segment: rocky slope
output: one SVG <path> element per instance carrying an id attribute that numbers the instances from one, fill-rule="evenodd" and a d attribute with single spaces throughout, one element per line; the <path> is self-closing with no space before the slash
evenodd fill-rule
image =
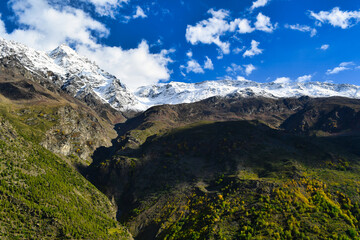
<path id="1" fill-rule="evenodd" d="M 89 164 L 91 160 L 91 156 L 95 149 L 101 146 L 107 146 L 111 145 L 111 139 L 115 137 L 116 133 L 113 129 L 112 122 L 124 121 L 122 115 L 115 112 L 110 108 L 100 104 L 103 108 L 98 113 L 89 107 L 83 102 L 72 97 L 60 89 L 56 89 L 53 85 L 49 84 L 48 79 L 37 75 L 23 67 L 22 63 L 12 57 L 5 57 L 0 60 L 0 94 L 2 106 L 12 110 L 12 114 L 16 114 L 27 126 L 39 128 L 44 131 L 44 135 L 39 141 L 43 146 L 52 151 L 67 156 L 78 156 L 84 163 Z"/>
<path id="2" fill-rule="evenodd" d="M 228 97 L 214 97 L 197 102 L 188 104 L 168 105 L 155 106 L 122 124 L 117 129 L 120 134 L 116 142 L 118 148 L 123 147 L 136 148 L 147 140 L 150 136 L 163 133 L 177 127 L 182 127 L 196 122 L 217 121 L 254 120 L 259 120 L 265 123 L 272 128 L 281 129 L 291 132 L 295 132 L 308 135 L 324 135 L 344 134 L 352 132 L 359 128 L 359 106 L 360 100 L 337 97 L 327 98 L 311 98 L 307 97 L 293 98 L 284 98 L 280 99 L 257 97 L 258 98 Z"/>

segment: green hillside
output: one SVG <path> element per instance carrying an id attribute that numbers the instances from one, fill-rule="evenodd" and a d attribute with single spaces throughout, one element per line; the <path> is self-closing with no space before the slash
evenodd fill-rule
<path id="1" fill-rule="evenodd" d="M 8 103 L 0 105 L 0 239 L 7 239 L 129 239 L 128 233 L 114 220 L 115 209 L 108 199 L 75 170 L 72 164 L 79 160 L 74 152 L 73 159 L 58 156 L 42 147 L 40 143 L 48 130 L 59 122 L 59 116 L 55 114 L 61 106 L 51 107 L 40 106 L 24 107 Z"/>

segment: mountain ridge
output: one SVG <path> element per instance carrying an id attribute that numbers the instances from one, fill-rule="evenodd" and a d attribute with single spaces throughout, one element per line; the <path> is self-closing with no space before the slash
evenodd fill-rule
<path id="1" fill-rule="evenodd" d="M 355 85 L 347 84 L 338 84 L 322 82 L 300 82 L 296 81 L 282 82 L 266 82 L 262 83 L 244 79 L 234 80 L 217 80 L 194 83 L 177 82 L 161 83 L 147 86 L 143 86 L 132 92 L 117 78 L 101 69 L 97 64 L 84 57 L 80 56 L 77 52 L 64 43 L 52 51 L 46 53 L 41 51 L 37 51 L 22 44 L 0 38 L 0 58 L 11 56 L 16 56 L 23 66 L 33 73 L 38 74 L 49 79 L 50 83 L 66 91 L 76 98 L 84 100 L 90 96 L 104 103 L 108 104 L 113 108 L 124 113 L 129 112 L 141 112 L 155 105 L 189 103 L 200 101 L 210 97 L 218 96 L 231 98 L 235 96 L 248 97 L 254 97 L 283 98 L 307 96 L 314 97 L 329 97 L 336 96 L 352 98 L 360 98 L 360 87 Z"/>
<path id="2" fill-rule="evenodd" d="M 280 98 L 299 97 L 303 96 L 316 97 L 329 97 L 336 96 L 354 98 L 360 98 L 360 87 L 355 85 L 345 84 L 338 84 L 315 82 L 298 82 L 280 83 L 272 82 L 260 83 L 248 80 L 215 80 L 213 81 L 207 81 L 196 83 L 185 83 L 179 82 L 161 83 L 156 85 L 141 87 L 135 92 L 135 94 L 141 102 L 146 103 L 146 102 L 157 105 L 168 104 L 190 103 L 199 101 L 207 98 L 216 96 L 229 97 L 235 96 L 248 97 L 257 97 Z"/>

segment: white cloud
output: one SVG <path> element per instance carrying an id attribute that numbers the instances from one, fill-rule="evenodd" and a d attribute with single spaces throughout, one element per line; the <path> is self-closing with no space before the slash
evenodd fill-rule
<path id="1" fill-rule="evenodd" d="M 309 27 L 311 26 L 303 25 L 298 25 L 300 24 L 292 25 L 286 24 L 285 27 L 286 28 L 303 32 L 309 32 L 311 37 L 315 36 L 317 34 L 317 30 L 314 28 Z"/>
<path id="2" fill-rule="evenodd" d="M 244 47 L 240 48 L 238 47 L 236 48 L 234 48 L 233 51 L 234 54 L 238 54 L 244 50 L 246 48 Z"/>
<path id="3" fill-rule="evenodd" d="M 331 46 L 327 44 L 325 44 L 321 46 L 320 49 L 325 51 L 326 50 Z"/>
<path id="4" fill-rule="evenodd" d="M 191 50 L 186 53 L 187 57 L 192 58 L 193 56 L 193 54 Z"/>
<path id="5" fill-rule="evenodd" d="M 245 72 L 248 77 L 255 69 L 256 71 L 256 67 L 254 65 L 250 64 L 246 65 L 244 65 L 245 68 Z"/>
<path id="6" fill-rule="evenodd" d="M 249 80 L 242 76 L 237 76 L 236 80 L 241 81 L 249 81 Z"/>
<path id="7" fill-rule="evenodd" d="M 186 69 L 187 74 L 188 73 L 192 72 L 197 73 L 204 73 L 204 71 L 200 64 L 195 60 L 194 59 L 190 59 L 187 63 L 187 66 L 181 65 L 180 68 L 182 68 Z"/>
<path id="8" fill-rule="evenodd" d="M 205 69 L 213 70 L 214 68 L 212 60 L 207 56 L 205 58 L 204 64 L 202 67 L 197 60 L 193 59 L 193 54 L 191 50 L 189 50 L 186 54 L 189 59 L 187 62 L 186 66 L 181 64 L 180 69 L 185 69 L 186 71 L 186 73 L 194 72 L 195 73 L 201 74 L 205 73 Z M 185 78 L 186 74 L 182 71 L 181 72 L 181 73 Z"/>
<path id="9" fill-rule="evenodd" d="M 291 79 L 287 77 L 279 77 L 281 78 L 277 78 L 274 82 L 274 83 L 281 84 L 286 84 L 291 82 Z"/>
<path id="10" fill-rule="evenodd" d="M 212 60 L 207 56 L 205 58 L 204 64 L 205 65 L 201 66 L 198 61 L 192 58 L 193 56 L 193 55 L 192 51 L 188 51 L 187 54 L 187 55 L 189 59 L 187 62 L 186 66 L 181 64 L 180 69 L 185 69 L 186 71 L 186 73 L 194 72 L 195 73 L 201 74 L 205 73 L 204 69 L 206 69 L 213 70 L 214 68 Z M 186 76 L 186 74 L 182 72 L 182 76 Z"/>
<path id="11" fill-rule="evenodd" d="M 254 31 L 255 29 L 250 26 L 250 22 L 251 23 L 248 19 L 239 19 L 238 22 L 238 32 L 243 34 L 246 33 L 250 33 Z"/>
<path id="12" fill-rule="evenodd" d="M 2 20 L 2 15 L 0 12 L 0 36 L 4 36 L 7 35 L 6 31 L 5 24 Z"/>
<path id="13" fill-rule="evenodd" d="M 109 30 L 101 23 L 93 19 L 81 10 L 70 7 L 65 7 L 58 9 L 49 5 L 47 1 L 43 0 L 13 0 L 11 6 L 17 18 L 18 23 L 21 27 L 8 34 L 8 33 L 2 35 L 6 38 L 24 43 L 38 49 L 47 50 L 54 48 L 63 43 L 68 41 L 69 42 L 80 43 L 94 46 L 95 42 L 95 37 L 93 36 L 105 37 L 109 34 Z"/>
<path id="14" fill-rule="evenodd" d="M 194 45 L 199 43 L 208 44 L 215 44 L 221 49 L 224 54 L 229 54 L 230 42 L 224 42 L 219 38 L 229 31 L 234 31 L 235 27 L 225 19 L 229 17 L 229 12 L 223 9 L 216 11 L 211 9 L 207 12 L 213 16 L 207 20 L 203 20 L 199 22 L 194 26 L 188 25 L 186 31 L 186 37 L 187 41 Z"/>
<path id="15" fill-rule="evenodd" d="M 251 64 L 245 65 L 238 65 L 234 63 L 231 64 L 231 65 L 226 68 L 226 72 L 231 76 L 228 76 L 229 79 L 234 79 L 234 77 L 240 78 L 239 77 L 239 75 L 242 74 L 246 74 L 248 77 L 255 69 L 256 71 L 256 67 L 255 66 Z"/>
<path id="16" fill-rule="evenodd" d="M 120 47 L 111 47 L 98 44 L 97 39 L 109 36 L 109 30 L 101 23 L 93 19 L 82 10 L 66 6 L 59 7 L 50 5 L 46 0 L 13 0 L 11 6 L 17 18 L 18 23 L 21 27 L 16 29 L 10 33 L 6 32 L 4 24 L 0 20 L 0 32 L 2 37 L 20 42 L 40 50 L 51 50 L 63 43 L 72 43 L 81 54 L 96 62 L 101 67 L 105 70 L 116 76 L 125 84 L 132 89 L 142 85 L 154 84 L 162 80 L 168 80 L 170 76 L 170 72 L 167 66 L 171 60 L 169 57 L 170 50 L 163 50 L 159 53 L 150 53 L 148 44 L 145 41 L 141 42 L 137 48 L 125 50 Z M 97 1 L 105 3 L 110 1 Z"/>
<path id="17" fill-rule="evenodd" d="M 206 59 L 204 63 L 204 69 L 206 69 L 213 70 L 214 68 L 212 60 L 207 56 L 206 55 Z"/>
<path id="18" fill-rule="evenodd" d="M 309 75 L 305 75 L 297 78 L 297 82 L 301 82 L 300 83 L 311 81 L 311 80 L 313 76 L 310 74 Z"/>
<path id="19" fill-rule="evenodd" d="M 203 21 L 198 22 L 195 26 L 187 25 L 186 34 L 186 40 L 193 45 L 200 43 L 205 44 L 214 44 L 218 46 L 221 50 L 219 57 L 221 59 L 223 54 L 230 54 L 230 42 L 220 39 L 228 34 L 236 31 L 241 34 L 250 33 L 256 30 L 264 31 L 270 33 L 276 28 L 277 24 L 273 25 L 270 20 L 270 18 L 260 13 L 257 16 L 257 20 L 254 25 L 256 26 L 254 27 L 251 26 L 251 21 L 247 19 L 236 18 L 232 21 L 229 20 L 230 16 L 229 11 L 222 9 L 216 11 L 213 9 L 211 9 L 207 12 L 213 16 Z"/>
<path id="20" fill-rule="evenodd" d="M 117 8 L 122 6 L 123 3 L 127 3 L 131 0 L 83 0 L 81 1 L 88 2 L 89 2 L 95 6 L 95 8 L 96 12 L 102 16 L 109 16 L 114 17 L 115 12 L 114 12 Z"/>
<path id="21" fill-rule="evenodd" d="M 139 18 L 146 18 L 147 16 L 144 12 L 142 8 L 139 6 L 136 7 L 136 12 L 134 16 L 133 14 L 133 17 L 134 19 Z"/>
<path id="22" fill-rule="evenodd" d="M 90 49 L 87 46 L 81 45 L 78 48 L 79 53 L 89 57 L 91 59 L 98 63 L 103 68 L 116 76 L 132 90 L 134 90 L 138 87 L 157 83 L 161 80 L 168 80 L 170 76 L 170 72 L 166 65 L 172 61 L 167 55 L 172 51 L 164 50 L 156 54 L 150 53 L 148 44 L 144 41 L 142 41 L 137 48 L 125 50 L 119 47 L 111 47 L 98 45 L 94 48 Z"/>
<path id="23" fill-rule="evenodd" d="M 228 74 L 235 75 L 233 76 L 240 74 L 238 73 L 243 72 L 243 67 L 234 63 L 232 63 L 230 67 L 229 65 L 226 69 L 226 71 Z"/>
<path id="24" fill-rule="evenodd" d="M 255 8 L 264 7 L 266 5 L 267 5 L 268 2 L 270 2 L 270 0 L 257 0 L 254 2 L 253 3 L 250 9 L 251 11 L 255 9 Z"/>
<path id="25" fill-rule="evenodd" d="M 350 70 L 352 69 L 352 65 L 354 65 L 354 63 L 352 62 L 344 62 L 339 65 L 339 66 L 332 69 L 328 69 L 326 73 L 328 75 L 336 74 L 343 71 Z"/>
<path id="26" fill-rule="evenodd" d="M 319 25 L 323 23 L 328 23 L 335 27 L 339 27 L 343 29 L 345 29 L 353 26 L 357 24 L 360 20 L 360 11 L 341 11 L 338 6 L 329 11 L 320 11 L 319 13 L 315 13 L 311 10 L 309 15 L 317 20 Z"/>
<path id="27" fill-rule="evenodd" d="M 255 23 L 255 27 L 257 30 L 264 31 L 269 33 L 274 32 L 272 31 L 276 28 L 271 24 L 271 22 L 269 17 L 264 15 L 260 12 L 257 16 L 257 21 Z"/>
<path id="28" fill-rule="evenodd" d="M 250 49 L 245 51 L 245 54 L 244 52 L 243 57 L 253 57 L 253 56 L 261 54 L 263 50 L 258 48 L 258 47 L 260 43 L 254 40 L 253 39 L 251 43 L 251 47 Z"/>

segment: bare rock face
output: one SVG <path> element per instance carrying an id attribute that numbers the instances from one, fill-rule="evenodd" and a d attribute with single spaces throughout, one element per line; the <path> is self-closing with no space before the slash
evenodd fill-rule
<path id="1" fill-rule="evenodd" d="M 117 136 L 112 124 L 124 121 L 122 114 L 109 106 L 93 98 L 91 104 L 77 99 L 68 94 L 51 82 L 53 76 L 50 72 L 48 77 L 40 75 L 25 68 L 16 56 L 8 56 L 0 59 L 0 97 L 5 108 L 11 106 L 15 115 L 21 119 L 26 125 L 38 128 L 42 132 L 41 143 L 47 149 L 55 153 L 70 157 L 75 157 L 85 164 L 91 163 L 91 156 L 97 147 L 104 146 L 110 146 L 111 140 Z M 4 133 L 3 136 L 12 136 Z"/>
<path id="2" fill-rule="evenodd" d="M 77 156 L 85 160 L 89 164 L 91 161 L 91 156 L 98 146 L 105 146 L 109 147 L 111 144 L 111 139 L 116 136 L 115 131 L 111 131 L 110 128 L 105 128 L 95 116 L 78 110 L 70 106 L 65 106 L 60 108 L 59 108 L 56 114 L 59 120 L 59 122 L 46 133 L 46 136 L 42 143 L 43 146 L 53 152 L 67 156 Z"/>

